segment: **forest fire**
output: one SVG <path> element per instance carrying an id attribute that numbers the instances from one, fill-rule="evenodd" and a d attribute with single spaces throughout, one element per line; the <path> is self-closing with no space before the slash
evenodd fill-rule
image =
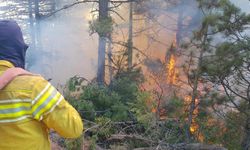
<path id="1" fill-rule="evenodd" d="M 24 146 L 31 147 L 34 142 L 27 142 L 30 138 L 37 142 L 37 147 L 43 146 L 45 150 L 56 149 L 167 149 L 215 149 L 219 150 L 232 149 L 250 149 L 250 76 L 249 46 L 250 42 L 250 11 L 245 6 L 249 5 L 249 0 L 140 0 L 39 0 L 0 0 L 0 43 L 1 55 L 0 74 L 4 75 L 7 68 L 20 65 L 19 59 L 25 60 L 23 55 L 15 62 L 9 58 L 9 53 L 22 50 L 15 45 L 5 54 L 5 47 L 10 48 L 8 44 L 17 41 L 5 30 L 9 21 L 19 25 L 18 32 L 23 31 L 22 46 L 28 43 L 26 62 L 22 61 L 22 67 L 35 74 L 41 74 L 44 78 L 29 76 L 19 76 L 0 91 L 0 129 L 4 132 L 0 134 L 0 149 L 28 149 Z M 44 127 L 42 133 L 32 128 L 24 134 L 22 123 L 32 126 L 37 125 Z M 62 113 L 57 113 L 64 104 L 71 106 L 63 110 L 66 114 L 67 119 L 59 119 L 66 116 Z M 56 115 L 59 120 L 51 123 L 49 118 Z M 22 107 L 22 103 L 26 105 L 26 96 L 29 100 L 27 102 L 31 107 Z M 8 91 L 17 91 L 15 95 L 9 95 Z M 25 77 L 25 86 L 16 83 L 22 83 Z M 50 149 L 50 144 L 59 146 Z M 36 135 L 47 135 L 32 137 L 31 132 Z M 27 90 L 34 94 L 27 95 Z M 76 138 L 67 140 L 68 136 Z M 61 135 L 61 130 L 66 131 Z M 26 142 L 28 144 L 17 144 Z"/>
<path id="2" fill-rule="evenodd" d="M 176 82 L 176 71 L 175 67 L 176 63 L 176 59 L 174 55 L 172 54 L 171 54 L 169 62 L 167 66 L 167 82 L 172 85 L 173 84 L 177 83 Z"/>
<path id="3" fill-rule="evenodd" d="M 199 127 L 194 118 L 192 120 L 192 124 L 190 128 L 190 132 L 193 134 L 197 131 Z M 185 99 L 185 104 L 189 107 L 190 102 L 191 104 L 192 97 L 190 96 L 185 96 L 184 101 Z M 198 108 L 196 107 L 193 113 L 195 117 L 198 113 L 199 113 Z M 198 99 L 195 100 L 195 104 L 197 107 L 198 104 Z"/>
<path id="4" fill-rule="evenodd" d="M 172 88 L 172 85 L 176 85 L 177 83 L 178 78 L 177 73 L 178 70 L 177 65 L 177 60 L 176 51 L 178 46 L 177 43 L 177 37 L 176 35 L 174 41 L 172 44 L 169 50 L 168 50 L 166 55 L 167 69 L 166 76 L 167 74 L 167 84 L 169 84 Z M 192 123 L 189 130 L 190 130 L 191 134 L 196 134 L 199 128 L 199 126 L 193 117 L 192 122 Z M 189 109 L 191 101 L 192 101 L 192 97 L 188 95 L 184 96 L 184 103 L 187 108 L 185 109 Z M 198 107 L 197 107 L 194 109 L 193 116 L 195 116 L 197 116 L 199 112 Z M 199 101 L 198 99 L 195 99 L 195 106 L 197 106 L 198 105 Z M 202 141 L 203 141 L 203 136 L 201 135 L 199 135 L 199 140 Z M 169 90 L 170 90 L 173 92 L 171 88 L 170 88 Z M 165 116 L 164 118 L 166 118 Z"/>
<path id="5" fill-rule="evenodd" d="M 176 51 L 178 46 L 177 37 L 177 33 L 175 33 L 175 37 L 173 42 L 171 46 L 167 52 L 166 54 L 167 70 L 167 83 L 170 85 L 174 85 L 176 84 L 177 76 L 177 67 L 176 69 L 177 60 Z"/>
<path id="6" fill-rule="evenodd" d="M 204 140 L 204 136 L 200 133 L 197 132 L 199 132 L 198 129 L 199 131 L 199 126 L 195 119 L 195 116 L 197 116 L 199 112 L 199 110 L 197 106 L 199 102 L 199 99 L 195 99 L 195 108 L 193 114 L 194 117 L 192 119 L 192 123 L 189 130 L 190 130 L 190 133 L 197 136 L 197 139 L 201 142 L 205 141 Z M 192 98 L 192 97 L 188 95 L 189 96 L 185 96 L 184 100 L 185 102 L 186 107 L 187 105 L 187 109 L 189 109 Z"/>

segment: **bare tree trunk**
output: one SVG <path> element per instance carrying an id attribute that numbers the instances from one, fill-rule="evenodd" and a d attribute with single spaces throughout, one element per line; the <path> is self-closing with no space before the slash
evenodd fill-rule
<path id="1" fill-rule="evenodd" d="M 176 40 L 176 46 L 178 51 L 178 49 L 181 41 L 183 29 L 183 18 L 184 20 L 183 15 L 183 10 L 179 9 L 179 13 L 177 14 L 179 14 L 177 24 Z"/>
<path id="2" fill-rule="evenodd" d="M 33 6 L 33 0 L 28 0 L 28 4 L 29 20 L 29 32 L 31 44 L 29 46 L 32 51 L 34 51 L 36 49 L 35 46 L 36 45 L 35 42 L 36 42 L 35 38 L 36 36 L 34 30 L 34 22 L 33 13 L 33 9 L 32 4 Z M 26 64 L 27 69 L 29 70 L 32 66 L 34 63 L 34 59 L 30 58 L 29 58 Z"/>
<path id="3" fill-rule="evenodd" d="M 243 140 L 241 145 L 243 150 L 249 150 L 250 148 L 250 119 L 249 117 L 246 121 L 245 126 L 245 131 Z"/>
<path id="4" fill-rule="evenodd" d="M 56 9 L 56 0 L 52 0 L 52 10 L 55 11 Z"/>
<path id="5" fill-rule="evenodd" d="M 195 73 L 195 77 L 193 86 L 192 97 L 188 114 L 188 120 L 186 130 L 186 141 L 189 142 L 191 141 L 191 136 L 190 129 L 192 125 L 193 121 L 194 110 L 196 109 L 196 100 L 198 96 L 198 86 L 201 73 L 201 64 L 202 66 L 204 52 L 206 51 L 206 47 L 207 35 L 205 32 L 202 41 L 201 49 L 199 58 L 198 59 L 198 63 L 197 68 Z M 205 31 L 207 31 L 207 27 L 203 27 L 205 28 Z"/>
<path id="6" fill-rule="evenodd" d="M 32 44 L 35 44 L 35 40 L 34 29 L 34 24 L 33 11 L 32 4 L 32 0 L 28 0 L 28 4 L 29 16 L 30 30 L 30 36 Z"/>
<path id="7" fill-rule="evenodd" d="M 129 20 L 129 32 L 128 47 L 128 70 L 131 70 L 132 69 L 133 55 L 133 2 L 130 2 L 130 6 L 128 7 L 130 7 Z"/>
<path id="8" fill-rule="evenodd" d="M 35 8 L 35 18 L 38 19 L 39 19 L 40 16 L 39 13 L 40 15 L 39 10 L 39 0 L 34 0 Z"/>
<path id="9" fill-rule="evenodd" d="M 110 84 L 112 84 L 113 76 L 112 60 L 112 43 L 111 38 L 109 38 L 108 45 L 108 62 L 109 68 L 108 66 L 109 70 L 109 76 Z"/>
<path id="10" fill-rule="evenodd" d="M 97 82 L 102 85 L 104 83 L 105 71 L 105 58 L 106 42 L 106 37 L 99 37 L 98 55 L 98 65 L 97 78 Z"/>
<path id="11" fill-rule="evenodd" d="M 107 35 L 99 33 L 99 38 L 98 55 L 98 64 L 97 77 L 97 81 L 100 85 L 104 84 L 105 72 L 105 59 L 106 47 L 106 43 Z M 100 22 L 108 18 L 108 12 L 109 0 L 99 0 L 99 20 Z"/>

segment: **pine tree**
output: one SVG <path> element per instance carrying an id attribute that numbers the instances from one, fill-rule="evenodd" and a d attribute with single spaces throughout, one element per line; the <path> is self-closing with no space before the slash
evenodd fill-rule
<path id="1" fill-rule="evenodd" d="M 244 129 L 244 133 L 243 139 L 241 145 L 242 149 L 246 150 L 250 148 L 250 47 L 250 39 L 248 34 L 246 33 L 249 27 L 250 19 L 250 15 L 245 14 L 228 0 L 219 0 L 215 1 L 211 0 L 198 0 L 201 7 L 209 11 L 209 15 L 206 15 L 203 24 L 206 23 L 209 30 L 207 42 L 208 42 L 207 48 L 209 51 L 207 52 L 201 67 L 202 75 L 203 79 L 206 80 L 223 91 L 218 94 L 223 94 L 228 98 L 218 104 L 233 107 L 233 111 L 237 112 L 242 116 L 244 116 L 244 121 L 238 124 L 243 124 Z M 204 35 L 204 33 L 196 35 L 198 36 Z"/>

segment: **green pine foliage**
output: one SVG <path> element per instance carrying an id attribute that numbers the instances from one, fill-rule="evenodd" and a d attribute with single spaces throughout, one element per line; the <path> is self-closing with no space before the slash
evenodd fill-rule
<path id="1" fill-rule="evenodd" d="M 149 94 L 140 90 L 140 85 L 143 81 L 143 77 L 139 70 L 133 70 L 135 71 L 124 72 L 117 74 L 115 78 L 110 85 L 105 85 L 101 86 L 94 82 L 86 85 L 82 85 L 82 83 L 78 78 L 74 77 L 69 80 L 67 85 L 70 92 L 78 92 L 78 97 L 74 95 L 67 94 L 68 96 L 67 98 L 70 102 L 80 113 L 83 117 L 89 120 L 94 121 L 96 117 L 102 116 L 110 118 L 113 121 L 124 121 L 133 120 L 136 116 L 131 116 L 132 112 L 135 112 L 133 105 L 145 108 L 147 106 L 140 105 L 138 103 L 145 105 L 145 101 L 147 101 L 150 96 Z M 152 112 L 149 108 L 141 113 Z M 150 114 L 144 115 L 146 116 Z"/>
<path id="2" fill-rule="evenodd" d="M 143 125 L 147 127 L 156 121 L 155 115 L 156 114 L 151 111 L 155 108 L 156 108 L 156 105 L 154 101 L 152 101 L 150 94 L 145 92 L 142 92 L 137 95 L 137 100 L 133 103 L 129 103 L 131 110 L 135 115 L 138 121 L 139 122 L 143 124 Z"/>
<path id="3" fill-rule="evenodd" d="M 250 44 L 249 35 L 246 34 L 249 27 L 250 19 L 250 15 L 243 12 L 228 0 L 198 0 L 200 6 L 203 10 L 205 16 L 204 19 L 203 24 L 208 25 L 209 29 L 208 33 L 200 32 L 194 35 L 198 38 L 207 34 L 208 38 L 206 46 L 207 51 L 203 59 L 201 70 L 203 80 L 208 84 L 213 85 L 220 91 L 212 90 L 207 90 L 202 98 L 200 106 L 200 113 L 196 119 L 199 124 L 200 131 L 204 138 L 204 142 L 209 143 L 215 143 L 222 144 L 229 149 L 248 149 L 249 142 L 248 138 L 250 133 L 246 127 L 247 121 L 249 118 L 249 106 L 250 98 L 247 93 L 250 93 L 249 89 L 250 83 L 249 72 L 250 74 L 249 65 L 250 61 L 249 56 L 250 50 L 249 48 Z M 205 121 L 213 119 L 212 122 Z"/>
<path id="4" fill-rule="evenodd" d="M 143 76 L 139 70 L 134 70 L 126 72 L 126 71 L 118 73 L 114 78 L 114 80 L 108 85 L 98 85 L 97 83 L 93 82 L 87 84 L 83 84 L 83 80 L 79 80 L 82 78 L 76 77 L 71 78 L 68 82 L 68 91 L 66 99 L 75 107 L 83 118 L 90 121 L 94 122 L 98 127 L 91 130 L 92 135 L 90 141 L 94 141 L 91 145 L 92 149 L 96 148 L 95 142 L 104 141 L 109 138 L 113 134 L 119 132 L 119 125 L 114 124 L 117 122 L 124 122 L 124 126 L 126 121 L 136 123 L 135 128 L 143 132 L 147 128 L 154 122 L 155 125 L 156 114 L 151 110 L 156 107 L 156 106 L 149 92 L 142 91 L 140 88 L 140 85 L 144 80 Z M 132 143 L 130 146 L 135 144 L 134 141 L 127 141 Z M 123 132 L 131 132 L 131 128 L 126 131 Z M 87 123 L 84 128 L 88 127 Z"/>
<path id="5" fill-rule="evenodd" d="M 242 126 L 244 122 L 244 115 L 237 112 L 231 111 L 227 113 L 226 116 L 225 123 L 226 121 L 226 130 L 222 138 L 223 141 L 221 143 L 230 150 L 240 150 L 242 149 L 241 145 L 241 141 L 243 138 L 244 132 L 243 128 L 245 128 Z"/>
<path id="6" fill-rule="evenodd" d="M 90 34 L 98 33 L 100 37 L 101 36 L 102 37 L 113 31 L 113 26 L 114 22 L 112 18 L 111 17 L 107 17 L 107 18 L 101 20 L 97 19 L 89 22 Z"/>

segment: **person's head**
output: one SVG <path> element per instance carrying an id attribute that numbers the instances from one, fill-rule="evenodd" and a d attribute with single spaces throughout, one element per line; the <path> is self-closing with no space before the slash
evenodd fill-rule
<path id="1" fill-rule="evenodd" d="M 20 28 L 16 22 L 12 20 L 0 20 L 0 60 L 5 60 L 11 62 L 15 67 L 19 67 L 24 68 L 25 66 L 25 57 L 26 51 L 28 47 L 25 43 L 23 39 L 23 35 Z"/>

